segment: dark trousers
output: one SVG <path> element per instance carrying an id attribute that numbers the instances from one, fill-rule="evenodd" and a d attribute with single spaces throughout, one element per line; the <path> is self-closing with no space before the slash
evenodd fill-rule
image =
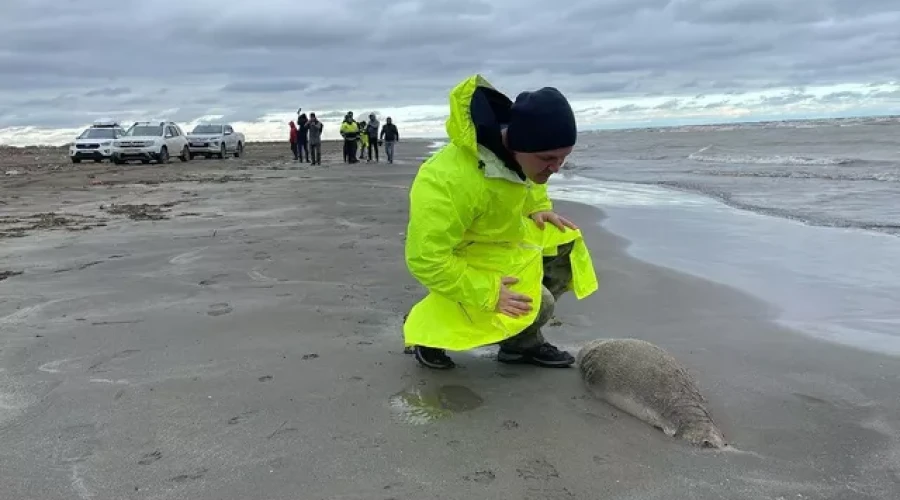
<path id="1" fill-rule="evenodd" d="M 298 160 L 298 144 L 295 142 L 291 142 L 290 145 L 294 160 Z"/>
<path id="2" fill-rule="evenodd" d="M 537 317 L 531 325 L 518 334 L 501 342 L 500 347 L 506 351 L 519 352 L 536 347 L 546 342 L 541 329 L 553 317 L 556 300 L 566 292 L 572 279 L 572 271 L 569 257 L 574 243 L 570 243 L 559 246 L 557 255 L 543 258 L 544 273 L 541 305 Z"/>
<path id="3" fill-rule="evenodd" d="M 298 152 L 297 154 L 298 158 L 301 162 L 304 161 L 304 155 L 305 157 L 305 161 L 308 162 L 310 161 L 309 154 L 309 149 L 307 141 L 298 141 L 297 146 L 298 144 Z"/>
<path id="4" fill-rule="evenodd" d="M 344 140 L 343 153 L 345 163 L 357 163 L 358 161 L 356 157 L 357 151 L 357 140 Z"/>
<path id="5" fill-rule="evenodd" d="M 370 162 L 373 158 L 373 149 L 374 151 L 375 162 L 379 161 L 379 151 L 378 142 L 377 138 L 369 137 L 368 150 L 368 159 Z"/>
<path id="6" fill-rule="evenodd" d="M 312 160 L 311 164 L 321 165 L 321 143 L 310 143 L 309 147 L 311 155 Z"/>

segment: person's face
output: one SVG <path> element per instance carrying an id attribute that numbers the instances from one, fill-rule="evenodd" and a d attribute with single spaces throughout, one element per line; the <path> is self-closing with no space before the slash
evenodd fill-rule
<path id="1" fill-rule="evenodd" d="M 530 153 L 526 153 L 514 152 L 515 159 L 518 162 L 527 178 L 533 182 L 539 184 L 545 184 L 553 174 L 558 173 L 564 165 L 567 158 L 572 152 L 573 147 L 568 147 L 549 151 Z"/>
<path id="2" fill-rule="evenodd" d="M 391 124 L 392 123 L 392 119 L 391 118 L 387 118 L 386 121 L 387 124 Z"/>

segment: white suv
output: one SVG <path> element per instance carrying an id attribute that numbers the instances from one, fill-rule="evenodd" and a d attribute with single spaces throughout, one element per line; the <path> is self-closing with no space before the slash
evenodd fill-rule
<path id="1" fill-rule="evenodd" d="M 110 159 L 112 146 L 113 141 L 123 136 L 126 132 L 116 122 L 100 120 L 93 124 L 90 128 L 84 130 L 74 141 L 69 148 L 69 156 L 72 162 L 77 164 L 84 160 L 92 160 L 99 163 L 106 159 Z"/>
<path id="2" fill-rule="evenodd" d="M 114 163 L 121 164 L 133 160 L 139 160 L 144 164 L 154 161 L 161 164 L 167 163 L 172 156 L 176 156 L 183 162 L 190 160 L 190 153 L 185 135 L 178 125 L 171 121 L 136 122 L 123 136 L 114 142 L 112 148 L 112 158 Z"/>

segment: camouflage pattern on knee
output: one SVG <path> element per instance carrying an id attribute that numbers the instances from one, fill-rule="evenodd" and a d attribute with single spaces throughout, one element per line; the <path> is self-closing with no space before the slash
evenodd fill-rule
<path id="1" fill-rule="evenodd" d="M 519 352 L 539 346 L 545 342 L 541 329 L 553 316 L 555 308 L 555 300 L 551 292 L 544 286 L 542 290 L 541 306 L 534 322 L 518 334 L 500 343 L 501 347 L 512 352 Z"/>

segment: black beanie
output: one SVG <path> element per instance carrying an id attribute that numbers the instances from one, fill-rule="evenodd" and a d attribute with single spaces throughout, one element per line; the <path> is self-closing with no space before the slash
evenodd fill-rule
<path id="1" fill-rule="evenodd" d="M 554 150 L 574 146 L 577 138 L 577 128 L 573 110 L 565 97 L 555 87 L 545 87 L 533 92 L 523 92 L 518 95 L 511 109 L 511 115 L 507 130 L 507 146 L 511 151 L 529 153 Z"/>

